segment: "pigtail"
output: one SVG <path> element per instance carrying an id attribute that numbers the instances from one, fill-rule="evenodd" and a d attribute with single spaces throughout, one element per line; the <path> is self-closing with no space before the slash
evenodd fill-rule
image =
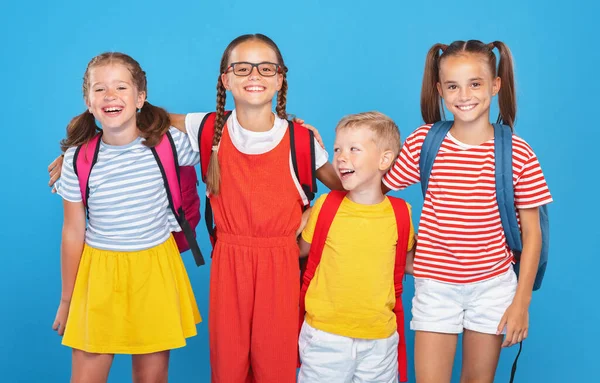
<path id="1" fill-rule="evenodd" d="M 501 87 L 498 96 L 499 107 L 500 111 L 498 119 L 498 123 L 502 123 L 507 125 L 514 129 L 514 125 L 516 118 L 516 111 L 517 107 L 516 102 L 516 96 L 514 74 L 514 69 L 512 55 L 508 47 L 502 41 L 494 41 L 491 45 L 499 50 L 500 56 L 498 67 L 498 75 L 501 79 Z"/>
<path id="2" fill-rule="evenodd" d="M 281 88 L 278 93 L 277 100 L 276 111 L 279 118 L 284 119 L 288 118 L 286 110 L 287 92 L 288 87 L 286 74 L 288 69 L 284 66 L 281 66 L 282 70 L 283 80 Z"/>
<path id="3" fill-rule="evenodd" d="M 441 102 L 441 98 L 437 89 L 437 85 L 439 81 L 439 70 L 440 50 L 444 50 L 448 47 L 445 44 L 437 43 L 430 48 L 427 55 L 423 78 L 421 96 L 421 111 L 424 122 L 428 124 L 434 123 L 442 120 L 443 114 L 443 110 Z"/>
<path id="4" fill-rule="evenodd" d="M 226 122 L 225 119 L 226 90 L 222 81 L 221 75 L 219 75 L 217 86 L 217 102 L 216 113 L 212 146 L 212 149 L 207 172 L 207 181 L 206 183 L 208 192 L 213 195 L 218 195 L 220 190 L 220 167 L 218 159 L 218 148 L 221 138 L 223 129 Z"/>
<path id="5" fill-rule="evenodd" d="M 67 126 L 67 137 L 60 142 L 62 152 L 64 152 L 70 147 L 75 147 L 84 144 L 92 139 L 100 129 L 96 124 L 95 119 L 92 113 L 86 110 L 85 112 L 73 118 Z"/>
<path id="6" fill-rule="evenodd" d="M 148 147 L 154 147 L 160 142 L 163 136 L 168 130 L 170 127 L 170 119 L 169 115 L 165 109 L 152 105 L 146 100 L 136 117 L 136 123 L 141 135 L 144 139 L 144 145 Z"/>

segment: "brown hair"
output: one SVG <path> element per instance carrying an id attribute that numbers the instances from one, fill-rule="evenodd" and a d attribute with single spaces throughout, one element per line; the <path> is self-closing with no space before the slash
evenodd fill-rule
<path id="1" fill-rule="evenodd" d="M 437 84 L 440 80 L 439 76 L 440 62 L 447 57 L 461 55 L 467 53 L 482 55 L 487 58 L 492 74 L 501 78 L 501 86 L 498 96 L 499 107 L 500 111 L 497 122 L 505 124 L 513 128 L 516 117 L 516 101 L 513 62 L 510 50 L 503 42 L 497 41 L 487 44 L 477 40 L 455 41 L 449 45 L 437 43 L 432 46 L 428 52 L 426 60 L 421 93 L 421 113 L 426 124 L 434 123 L 445 118 L 441 97 L 437 90 Z M 498 68 L 496 68 L 496 56 L 493 51 L 495 47 L 499 50 L 500 56 L 498 63 Z"/>
<path id="2" fill-rule="evenodd" d="M 213 147 L 217 147 L 221 139 L 223 129 L 226 121 L 224 117 L 226 100 L 226 90 L 223 84 L 221 76 L 227 69 L 231 52 L 240 44 L 249 41 L 256 40 L 264 43 L 270 47 L 275 53 L 283 76 L 283 80 L 281 88 L 278 93 L 277 98 L 276 112 L 278 116 L 283 119 L 287 119 L 286 105 L 287 87 L 288 89 L 286 74 L 288 70 L 284 63 L 284 61 L 280 51 L 276 44 L 267 36 L 260 34 L 247 34 L 235 38 L 226 48 L 221 59 L 218 79 L 217 84 L 217 103 L 214 130 L 213 143 Z M 218 154 L 216 150 L 212 150 L 208 168 L 206 185 L 209 193 L 215 195 L 219 195 L 220 175 L 220 168 L 218 160 Z"/>
<path id="3" fill-rule="evenodd" d="M 140 111 L 136 115 L 136 124 L 141 133 L 141 137 L 145 138 L 144 145 L 149 147 L 153 147 L 159 143 L 163 135 L 170 128 L 170 121 L 168 113 L 162 108 L 151 105 L 148 101 L 145 101 Z M 141 68 L 138 62 L 126 54 L 115 52 L 107 52 L 94 57 L 88 64 L 83 79 L 83 85 L 82 87 L 84 99 L 87 99 L 89 95 L 89 79 L 91 70 L 96 67 L 118 63 L 126 66 L 131 74 L 133 82 L 138 91 L 147 93 L 147 83 L 146 74 Z M 72 146 L 78 146 L 89 141 L 100 129 L 96 124 L 94 116 L 88 111 L 85 112 L 73 118 L 67 126 L 67 137 L 61 141 L 61 147 L 63 151 Z"/>
<path id="4" fill-rule="evenodd" d="M 347 115 L 340 120 L 336 127 L 336 133 L 343 129 L 358 128 L 369 128 L 375 135 L 375 142 L 380 149 L 385 150 L 391 150 L 396 158 L 400 150 L 400 132 L 398 127 L 394 121 L 389 117 L 377 111 L 370 111 L 357 114 Z"/>

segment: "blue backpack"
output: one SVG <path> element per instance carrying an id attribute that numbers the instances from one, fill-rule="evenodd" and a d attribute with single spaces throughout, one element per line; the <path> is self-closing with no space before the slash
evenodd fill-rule
<path id="1" fill-rule="evenodd" d="M 493 123 L 494 131 L 495 170 L 496 194 L 502 225 L 509 248 L 513 251 L 516 262 L 514 269 L 518 277 L 519 271 L 519 262 L 522 249 L 522 243 L 521 234 L 516 217 L 514 199 L 512 163 L 512 131 L 509 126 Z M 441 121 L 434 124 L 427 134 L 423 144 L 419 163 L 422 193 L 425 198 L 431 172 L 435 159 L 443 141 L 453 124 L 453 121 Z M 549 225 L 547 205 L 539 207 L 540 225 L 542 236 L 542 244 L 539 263 L 533 289 L 538 290 L 541 286 L 548 260 L 549 234 Z"/>

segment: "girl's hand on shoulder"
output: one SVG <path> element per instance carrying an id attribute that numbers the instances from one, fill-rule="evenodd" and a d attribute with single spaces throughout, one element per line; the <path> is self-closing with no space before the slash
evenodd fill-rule
<path id="1" fill-rule="evenodd" d="M 52 328 L 55 332 L 56 330 L 61 337 L 64 333 L 66 324 L 70 305 L 70 301 L 64 300 L 66 299 L 61 299 L 56 315 Z"/>
<path id="2" fill-rule="evenodd" d="M 52 187 L 51 193 L 56 193 L 56 188 L 53 187 L 55 183 L 60 177 L 61 174 L 64 157 L 65 156 L 61 155 L 55 159 L 48 167 L 49 176 L 50 178 L 48 186 Z"/>
<path id="3" fill-rule="evenodd" d="M 317 129 L 313 126 L 305 123 L 306 122 L 302 119 L 295 117 L 293 120 L 293 122 L 297 123 L 303 126 L 313 132 L 315 138 L 319 144 L 323 149 L 325 148 L 324 143 Z"/>
<path id="4" fill-rule="evenodd" d="M 522 304 L 514 300 L 513 303 L 508 307 L 501 320 L 497 330 L 497 335 L 501 334 L 502 330 L 506 327 L 507 329 L 504 342 L 502 343 L 502 347 L 510 347 L 526 339 L 528 335 L 529 316 L 528 309 L 528 305 Z"/>

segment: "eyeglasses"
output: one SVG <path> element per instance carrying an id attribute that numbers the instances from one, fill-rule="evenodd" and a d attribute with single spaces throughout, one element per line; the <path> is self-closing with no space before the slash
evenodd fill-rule
<path id="1" fill-rule="evenodd" d="M 225 71 L 226 74 L 231 68 L 235 76 L 247 76 L 251 74 L 255 66 L 258 72 L 261 76 L 268 77 L 272 77 L 279 73 L 281 67 L 279 64 L 268 62 L 255 63 L 245 62 L 237 62 L 229 64 L 229 67 Z"/>

